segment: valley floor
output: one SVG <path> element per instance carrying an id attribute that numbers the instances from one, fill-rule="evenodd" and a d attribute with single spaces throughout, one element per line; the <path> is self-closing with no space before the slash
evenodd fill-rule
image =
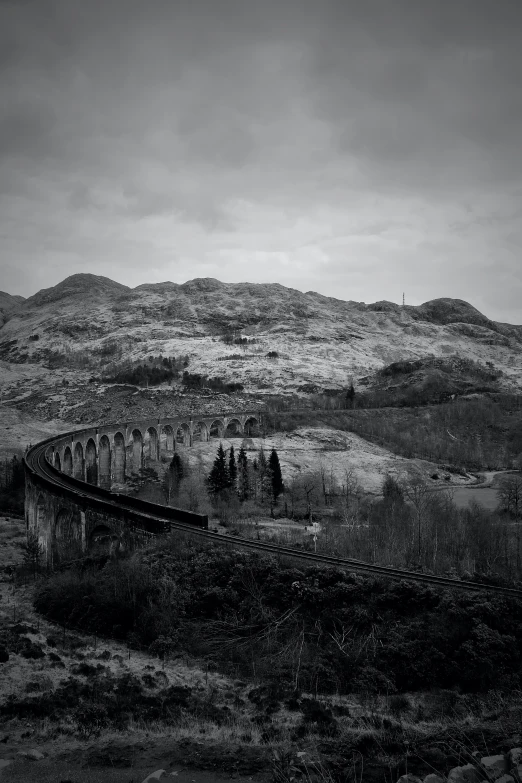
<path id="1" fill-rule="evenodd" d="M 448 482 L 444 481 L 444 473 L 437 464 L 425 460 L 404 458 L 383 447 L 371 443 L 355 434 L 331 428 L 302 428 L 290 433 L 277 433 L 266 438 L 222 439 L 223 448 L 227 451 L 232 445 L 236 451 L 243 444 L 248 457 L 252 459 L 262 446 L 267 456 L 274 447 L 277 452 L 285 481 L 289 482 L 301 474 L 323 472 L 342 486 L 349 480 L 355 480 L 364 492 L 374 495 L 380 494 L 384 477 L 389 474 L 395 478 L 408 480 L 414 477 L 422 478 L 434 486 L 468 486 L 476 483 L 476 478 L 470 474 L 464 476 L 452 474 Z M 216 455 L 217 442 L 212 441 L 205 443 L 197 443 L 184 452 L 190 464 L 195 470 L 201 468 L 205 474 L 209 472 Z M 439 474 L 439 479 L 430 479 L 435 474 Z"/>

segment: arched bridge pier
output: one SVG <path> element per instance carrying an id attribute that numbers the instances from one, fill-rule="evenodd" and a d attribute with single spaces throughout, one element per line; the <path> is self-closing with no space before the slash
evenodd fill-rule
<path id="1" fill-rule="evenodd" d="M 87 552 L 110 551 L 121 547 L 125 548 L 165 530 L 169 519 L 208 529 L 208 517 L 179 509 L 161 506 L 118 493 L 125 481 L 145 467 L 170 460 L 176 451 L 215 439 L 252 437 L 259 434 L 261 418 L 259 413 L 231 413 L 221 415 L 146 419 L 85 429 L 52 438 L 29 451 L 25 459 L 26 479 L 26 494 L 25 511 L 27 531 L 36 534 L 45 554 L 45 562 L 49 567 Z"/>
<path id="2" fill-rule="evenodd" d="M 123 483 L 127 477 L 152 463 L 171 458 L 176 450 L 192 446 L 197 442 L 230 437 L 250 437 L 259 434 L 260 414 L 228 414 L 217 416 L 141 420 L 137 422 L 105 426 L 79 431 L 64 437 L 55 439 L 49 449 L 48 457 L 60 472 L 91 484 L 106 488 Z"/>

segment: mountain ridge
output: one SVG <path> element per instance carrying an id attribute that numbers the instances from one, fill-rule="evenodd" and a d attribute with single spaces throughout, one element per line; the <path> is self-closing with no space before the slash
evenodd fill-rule
<path id="1" fill-rule="evenodd" d="M 0 360 L 17 363 L 35 363 L 47 366 L 61 356 L 65 364 L 72 357 L 82 357 L 80 364 L 86 368 L 96 368 L 101 360 L 140 363 L 152 356 L 189 355 L 190 371 L 242 383 L 246 389 L 296 391 L 313 388 L 343 388 L 349 378 L 366 378 L 385 366 L 398 361 L 457 355 L 499 367 L 506 386 L 522 387 L 522 326 L 493 322 L 465 300 L 447 298 L 434 299 L 417 306 L 403 306 L 385 300 L 367 304 L 289 288 L 277 283 L 225 283 L 213 278 L 198 278 L 181 283 L 147 283 L 131 288 L 99 275 L 77 274 L 20 302 L 8 297 L 8 311 L 0 328 Z"/>
<path id="2" fill-rule="evenodd" d="M 0 329 L 7 320 L 10 314 L 18 310 L 25 300 L 24 298 L 18 295 L 12 295 L 0 290 Z"/>
<path id="3" fill-rule="evenodd" d="M 427 320 L 443 324 L 462 322 L 485 326 L 518 327 L 519 325 L 493 321 L 468 302 L 457 298 L 443 297 L 429 300 L 419 305 L 402 305 L 386 300 L 367 303 L 341 299 L 325 295 L 315 291 L 302 292 L 278 283 L 251 283 L 247 281 L 235 283 L 225 283 L 215 278 L 196 278 L 180 283 L 169 281 L 158 283 L 145 283 L 132 288 L 106 277 L 89 273 L 77 273 L 66 278 L 54 286 L 42 289 L 27 298 L 0 291 L 0 308 L 10 304 L 12 310 L 22 305 L 33 306 L 75 295 L 99 293 L 119 295 L 126 294 L 131 295 L 137 292 L 152 292 L 160 294 L 170 292 L 193 293 L 210 293 L 233 290 L 252 294 L 264 292 L 289 292 L 300 297 L 329 302 L 355 309 L 367 309 L 377 312 L 391 311 L 398 312 L 403 310 L 411 314 L 419 320 Z"/>

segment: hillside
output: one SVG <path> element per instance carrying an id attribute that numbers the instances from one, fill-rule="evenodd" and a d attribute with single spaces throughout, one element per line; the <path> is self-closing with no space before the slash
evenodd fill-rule
<path id="1" fill-rule="evenodd" d="M 43 306 L 53 302 L 57 302 L 71 298 L 78 298 L 97 301 L 106 297 L 116 296 L 131 289 L 105 277 L 89 274 L 75 274 L 53 287 L 41 290 L 25 301 L 29 308 Z"/>
<path id="2" fill-rule="evenodd" d="M 106 366 L 147 360 L 149 356 L 189 356 L 189 372 L 222 377 L 229 382 L 241 382 L 249 393 L 283 392 L 304 393 L 346 387 L 350 379 L 372 385 L 381 379 L 376 372 L 398 361 L 460 356 L 484 366 L 491 362 L 498 371 L 497 387 L 516 391 L 522 386 L 522 327 L 490 321 L 471 305 L 460 300 L 436 299 L 416 307 L 384 302 L 369 304 L 335 299 L 313 292 L 305 293 L 276 284 L 226 284 L 211 278 L 196 279 L 180 285 L 170 282 L 142 285 L 132 289 L 98 275 L 73 275 L 52 288 L 42 290 L 25 301 L 3 294 L 0 303 L 9 314 L 0 329 L 0 359 L 12 365 L 32 363 L 44 367 L 70 369 L 96 375 Z M 234 341 L 243 337 L 243 345 Z"/>
<path id="3" fill-rule="evenodd" d="M 0 291 L 0 329 L 11 315 L 19 309 L 21 304 L 25 301 L 23 297 L 19 296 L 12 296 L 6 292 Z"/>

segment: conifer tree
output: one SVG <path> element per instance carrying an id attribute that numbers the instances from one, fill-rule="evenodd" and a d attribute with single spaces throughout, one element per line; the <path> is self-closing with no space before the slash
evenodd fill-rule
<path id="1" fill-rule="evenodd" d="M 235 458 L 235 454 L 233 444 L 230 448 L 229 457 L 228 469 L 229 477 L 229 485 L 232 489 L 236 489 L 237 471 L 237 467 Z"/>
<path id="2" fill-rule="evenodd" d="M 171 499 L 179 494 L 180 484 L 183 478 L 187 478 L 187 471 L 178 453 L 175 453 L 164 475 L 162 483 L 162 487 L 167 505 L 170 503 Z"/>
<path id="3" fill-rule="evenodd" d="M 263 502 L 268 499 L 270 502 L 271 507 L 274 501 L 273 488 L 273 475 L 270 467 L 267 463 L 261 478 L 260 485 L 260 500 Z"/>
<path id="4" fill-rule="evenodd" d="M 37 534 L 32 531 L 28 531 L 27 540 L 22 546 L 23 552 L 23 558 L 25 566 L 32 571 L 36 578 L 36 574 L 40 569 L 41 562 L 44 554 L 44 550 L 40 542 Z"/>
<path id="5" fill-rule="evenodd" d="M 257 459 L 259 473 L 263 476 L 266 470 L 267 464 L 263 448 L 261 445 L 261 447 L 258 454 L 258 461 Z"/>
<path id="6" fill-rule="evenodd" d="M 257 457 L 254 457 L 252 464 L 252 473 L 253 471 L 252 480 L 252 489 L 255 501 L 258 497 L 259 483 L 260 483 L 259 476 L 260 472 L 259 469 L 259 465 Z"/>
<path id="7" fill-rule="evenodd" d="M 354 407 L 355 391 L 354 387 L 353 382 L 351 382 L 349 387 L 346 392 L 346 399 L 347 407 L 351 407 L 352 408 Z"/>
<path id="8" fill-rule="evenodd" d="M 257 495 L 262 502 L 265 500 L 267 495 L 272 496 L 271 473 L 262 445 L 258 453 L 257 484 L 259 491 Z"/>
<path id="9" fill-rule="evenodd" d="M 185 474 L 185 469 L 182 461 L 177 451 L 174 455 L 169 467 L 178 483 L 184 478 Z"/>
<path id="10" fill-rule="evenodd" d="M 210 494 L 215 496 L 230 486 L 230 479 L 227 465 L 225 452 L 221 443 L 220 443 L 214 463 L 207 480 L 208 489 Z"/>
<path id="11" fill-rule="evenodd" d="M 384 500 L 389 502 L 404 503 L 404 492 L 399 482 L 394 477 L 389 474 L 387 474 L 383 482 L 382 488 L 382 492 Z"/>
<path id="12" fill-rule="evenodd" d="M 280 464 L 277 452 L 274 447 L 270 455 L 268 464 L 271 472 L 271 480 L 273 496 L 275 500 L 284 490 L 284 486 Z"/>
<path id="13" fill-rule="evenodd" d="M 240 501 L 243 502 L 249 499 L 251 494 L 251 486 L 248 461 L 245 450 L 242 445 L 238 454 L 237 467 L 237 493 Z"/>

